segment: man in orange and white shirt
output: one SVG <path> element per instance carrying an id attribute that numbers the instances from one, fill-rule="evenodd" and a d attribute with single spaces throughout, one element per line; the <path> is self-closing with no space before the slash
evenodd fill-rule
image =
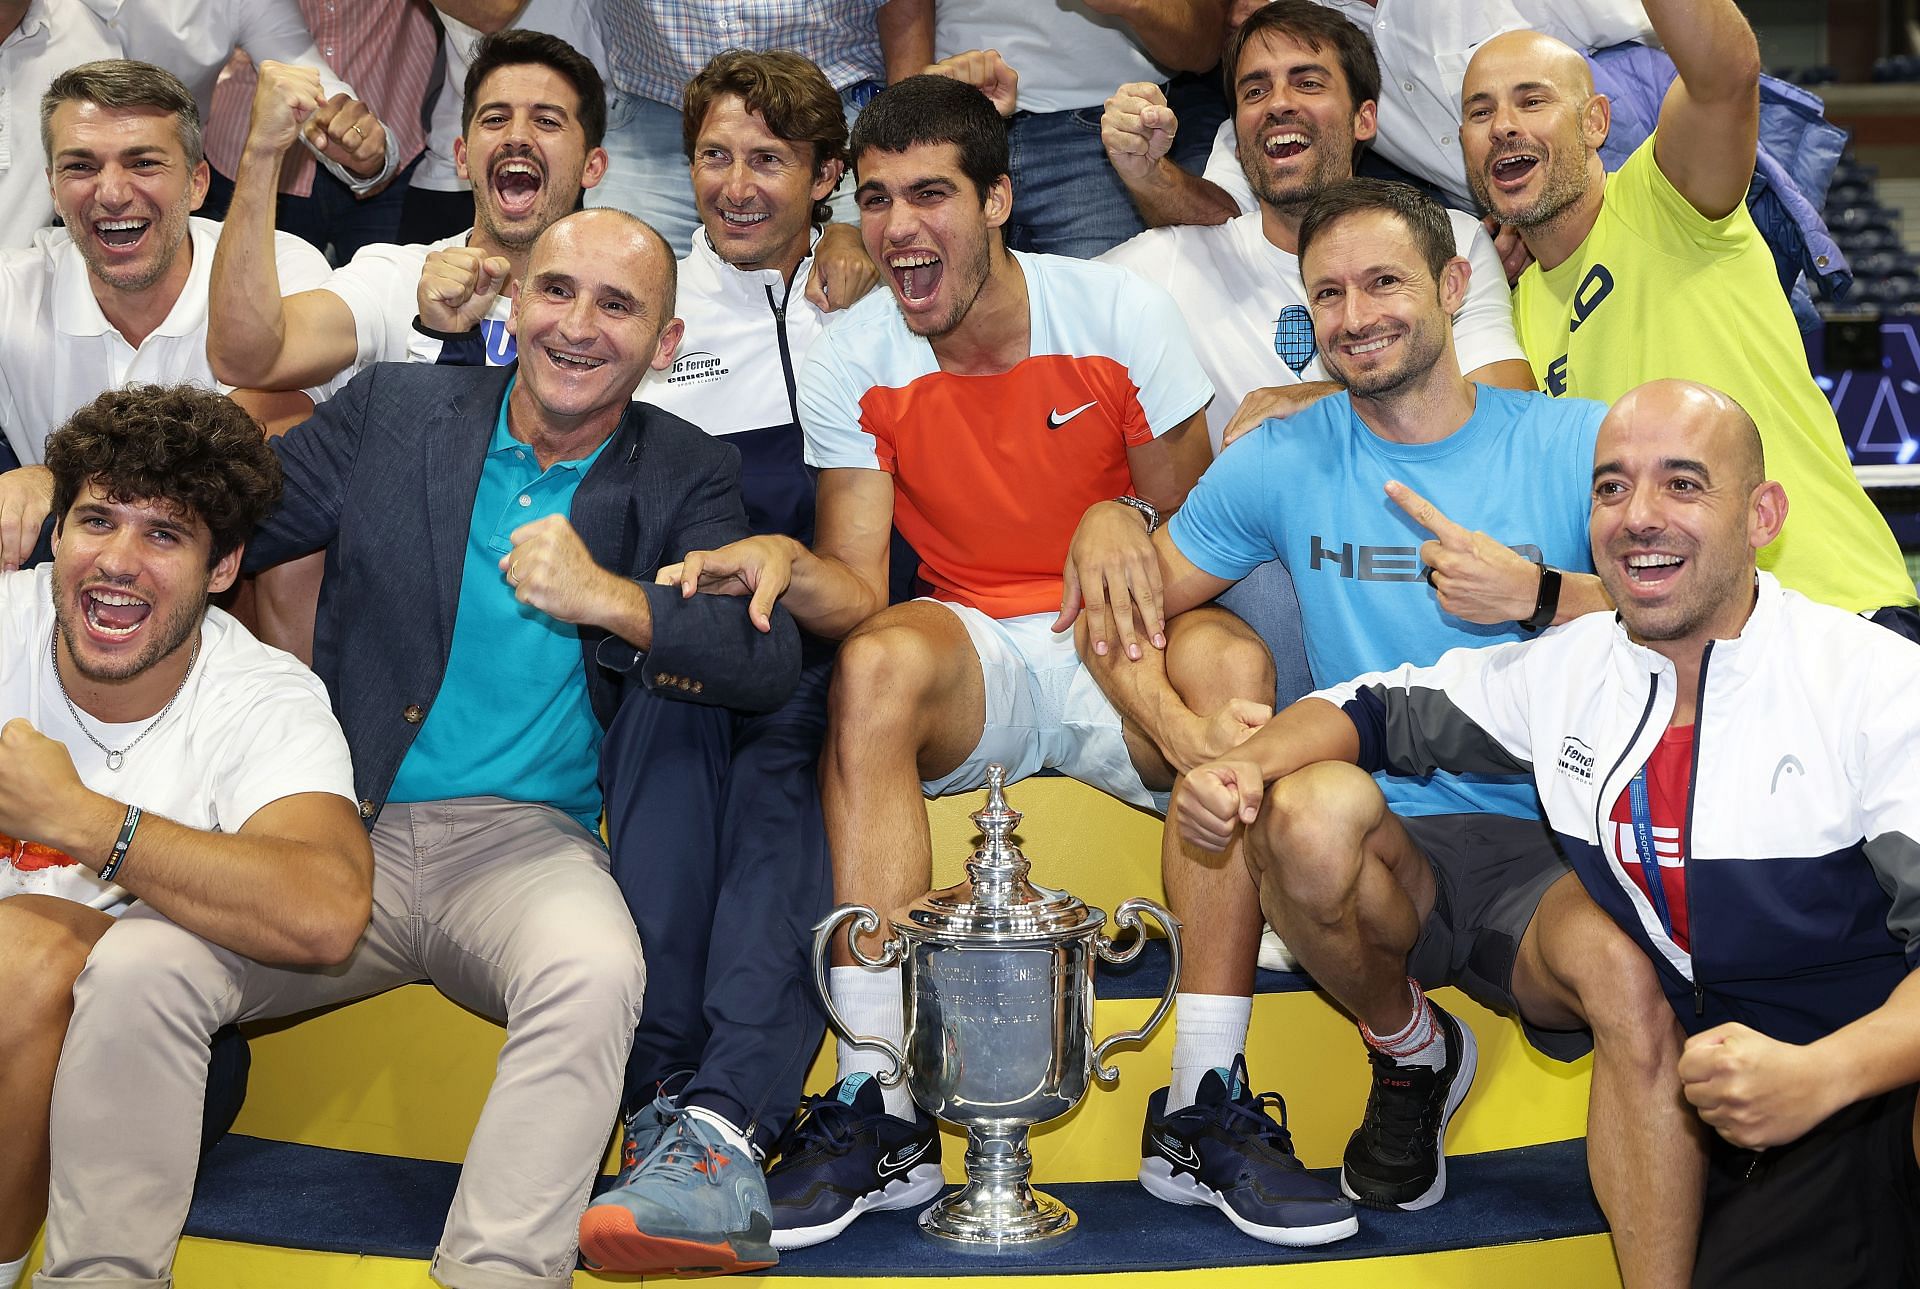
<path id="1" fill-rule="evenodd" d="M 1007 251 L 1001 231 L 1013 202 L 1005 129 L 993 109 L 1010 107 L 1011 77 L 993 54 L 948 59 L 953 78 L 915 76 L 879 94 L 856 122 L 852 144 L 864 243 L 892 291 L 868 296 L 814 341 L 796 390 L 809 463 L 820 470 L 813 549 L 781 536 L 755 537 L 663 572 L 685 587 L 751 594 L 758 625 L 778 598 L 809 631 L 845 640 L 836 663 L 821 787 L 838 898 L 892 912 L 930 886 L 930 838 L 922 799 L 980 787 L 990 762 L 1006 765 L 1009 780 L 1054 768 L 1140 807 L 1163 811 L 1175 775 L 1260 723 L 1272 693 L 1271 659 L 1252 632 L 1220 609 L 1134 630 L 1133 592 L 1150 574 L 1107 552 L 1130 545 L 1101 534 L 1117 522 L 1153 526 L 1183 500 L 1211 456 L 1203 412 L 1212 394 L 1174 302 L 1163 290 L 1112 266 Z M 872 1055 L 842 1044 L 835 1091 L 809 1101 L 782 1141 L 769 1180 L 777 1249 L 830 1239 L 862 1212 L 918 1205 L 940 1188 L 937 1135 L 900 1086 L 882 1091 Z M 1105 639 L 1108 612 L 1127 651 L 1161 659 L 1198 716 L 1151 732 L 1125 724 L 1080 658 L 1069 626 L 1084 603 L 1091 641 Z M 836 1007 L 856 1031 L 902 1040 L 899 973 L 861 970 L 841 944 L 829 984 Z M 891 528 L 918 552 L 925 598 L 887 607 Z M 1210 894 L 1184 862 L 1169 892 L 1180 917 L 1208 923 Z M 1119 496 L 1140 513 L 1122 510 L 1080 522 L 1090 506 Z M 1220 955 L 1251 976 L 1252 939 Z"/>

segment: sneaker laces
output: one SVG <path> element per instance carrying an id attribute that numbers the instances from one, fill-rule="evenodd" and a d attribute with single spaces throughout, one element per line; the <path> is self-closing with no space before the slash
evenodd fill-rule
<path id="1" fill-rule="evenodd" d="M 1285 1101 L 1279 1092 L 1268 1091 L 1255 1096 L 1230 1099 L 1218 1103 L 1223 1119 L 1239 1126 L 1241 1134 L 1267 1144 L 1285 1154 L 1292 1155 L 1294 1150 L 1288 1125 Z M 1278 1111 L 1278 1123 L 1269 1112 Z"/>
<path id="2" fill-rule="evenodd" d="M 1380 1095 L 1380 1077 L 1387 1073 L 1410 1078 L 1420 1072 L 1403 1069 L 1381 1053 L 1371 1052 L 1370 1057 L 1375 1073 L 1374 1091 L 1370 1099 L 1368 1120 L 1376 1126 L 1375 1140 L 1405 1155 L 1414 1153 L 1425 1133 L 1429 1097 L 1417 1089 L 1417 1081 L 1412 1081 L 1405 1095 L 1396 1090 Z"/>
<path id="3" fill-rule="evenodd" d="M 776 1153 L 781 1156 L 802 1153 L 810 1147 L 824 1145 L 839 1153 L 846 1152 L 853 1143 L 853 1120 L 859 1117 L 853 1107 L 830 1094 L 806 1095 L 799 1110 L 776 1145 Z"/>
<path id="4" fill-rule="evenodd" d="M 688 1183 L 701 1180 L 710 1185 L 720 1185 L 722 1166 L 732 1158 L 728 1145 L 690 1115 L 676 1111 L 666 1130 L 639 1166 L 649 1177 Z"/>

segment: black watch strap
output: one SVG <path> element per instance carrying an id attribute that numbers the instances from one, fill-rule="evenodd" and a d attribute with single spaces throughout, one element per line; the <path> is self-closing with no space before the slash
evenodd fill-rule
<path id="1" fill-rule="evenodd" d="M 1528 632 L 1538 632 L 1552 625 L 1558 610 L 1562 587 L 1562 575 L 1559 570 L 1536 560 L 1540 571 L 1540 580 L 1536 604 L 1533 614 L 1528 618 L 1520 621 L 1518 625 Z"/>

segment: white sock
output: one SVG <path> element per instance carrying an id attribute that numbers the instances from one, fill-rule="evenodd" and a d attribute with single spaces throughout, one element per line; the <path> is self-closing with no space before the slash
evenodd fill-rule
<path id="1" fill-rule="evenodd" d="M 1362 1036 L 1369 1046 L 1387 1056 L 1397 1065 L 1404 1068 L 1421 1066 L 1438 1070 L 1444 1065 L 1447 1054 L 1444 1030 L 1438 1025 L 1431 1006 L 1419 985 L 1409 977 L 1408 984 L 1412 1002 L 1412 1014 L 1406 1025 L 1396 1032 L 1385 1035 L 1376 1034 L 1363 1023 L 1359 1027 Z"/>
<path id="2" fill-rule="evenodd" d="M 1231 1068 L 1235 1057 L 1244 1050 L 1250 1022 L 1252 1003 L 1251 997 L 1177 993 L 1175 1001 L 1175 1037 L 1170 1085 L 1165 1109 L 1170 1112 L 1193 1104 L 1202 1077 L 1213 1067 Z"/>
<path id="3" fill-rule="evenodd" d="M 763 1152 L 757 1151 L 739 1128 L 722 1115 L 700 1106 L 688 1106 L 683 1113 L 708 1125 L 718 1132 L 727 1143 L 735 1148 L 742 1156 L 760 1162 L 764 1157 Z"/>
<path id="4" fill-rule="evenodd" d="M 904 1050 L 904 1025 L 901 968 L 895 967 L 880 972 L 856 966 L 829 968 L 829 990 L 841 1018 L 855 1033 L 888 1039 Z M 882 1052 L 853 1046 L 844 1038 L 837 1039 L 837 1068 L 840 1079 L 861 1071 L 872 1075 L 876 1081 L 891 1068 L 891 1059 Z M 880 1085 L 887 1114 L 911 1120 L 914 1116 L 912 1100 L 904 1077 L 892 1087 Z"/>
<path id="5" fill-rule="evenodd" d="M 0 1289 L 13 1289 L 21 1277 L 27 1266 L 28 1256 L 24 1254 L 19 1258 L 10 1262 L 0 1263 Z"/>

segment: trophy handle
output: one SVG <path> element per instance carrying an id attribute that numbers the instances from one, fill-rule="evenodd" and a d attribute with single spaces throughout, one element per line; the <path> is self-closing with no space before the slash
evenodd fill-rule
<path id="1" fill-rule="evenodd" d="M 1115 911 L 1113 920 L 1116 930 L 1133 930 L 1132 942 L 1123 950 L 1113 948 L 1120 937 L 1097 936 L 1094 948 L 1102 960 L 1115 964 L 1126 963 L 1139 955 L 1147 936 L 1140 923 L 1140 913 L 1150 914 L 1166 932 L 1171 958 L 1169 978 L 1164 994 L 1145 1024 L 1139 1029 L 1119 1032 L 1096 1044 L 1091 1054 L 1094 1075 L 1103 1082 L 1113 1082 L 1119 1076 L 1116 1068 L 1103 1064 L 1106 1052 L 1117 1044 L 1136 1042 L 1146 1038 L 1160 1023 L 1172 1005 L 1179 983 L 1181 967 L 1180 923 L 1168 910 L 1154 902 L 1143 898 L 1133 898 L 1122 903 Z"/>
<path id="2" fill-rule="evenodd" d="M 878 1076 L 881 1084 L 888 1087 L 898 1084 L 905 1071 L 905 1058 L 900 1049 L 886 1038 L 853 1033 L 836 1010 L 828 984 L 827 965 L 830 960 L 830 942 L 840 923 L 852 919 L 848 934 L 849 949 L 857 964 L 868 970 L 881 970 L 896 966 L 904 959 L 904 941 L 898 935 L 886 941 L 878 957 L 868 957 L 859 947 L 857 936 L 878 930 L 880 918 L 872 908 L 859 905 L 841 905 L 815 927 L 812 965 L 815 984 L 831 1028 L 855 1047 L 881 1051 L 893 1060 L 893 1070 Z"/>

